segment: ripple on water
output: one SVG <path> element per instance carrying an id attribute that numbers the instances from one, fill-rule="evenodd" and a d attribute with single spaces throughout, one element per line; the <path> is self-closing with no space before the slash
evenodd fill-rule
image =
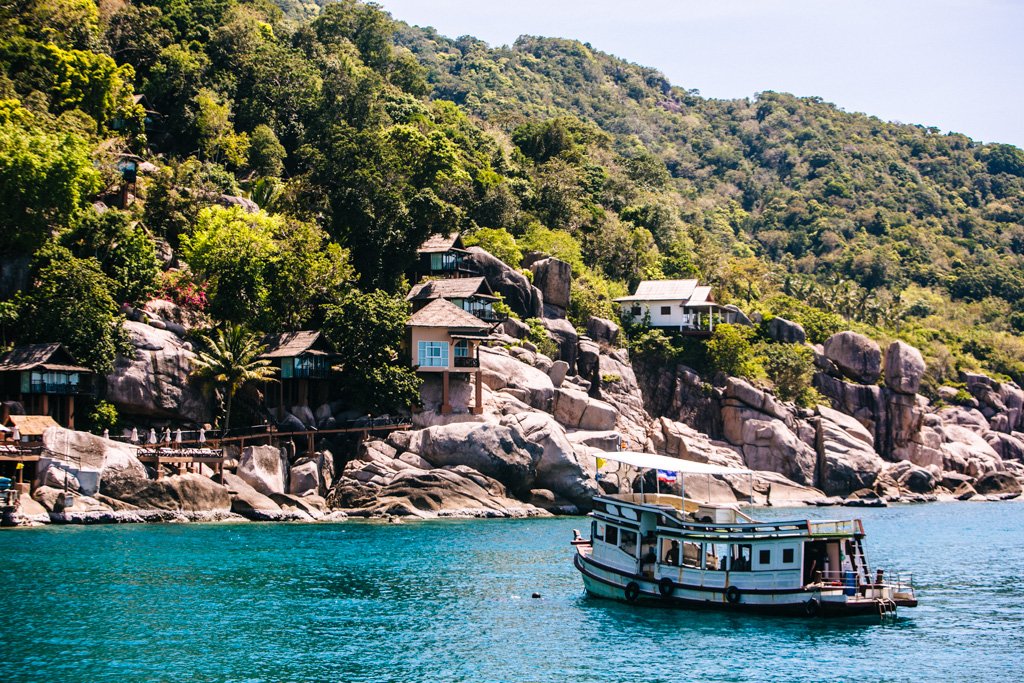
<path id="1" fill-rule="evenodd" d="M 7 663 L 3 680 L 124 681 L 540 681 L 840 681 L 1007 680 L 1019 667 L 1016 655 L 1024 644 L 1024 613 L 1018 575 L 1024 564 L 1024 504 L 906 506 L 857 512 L 865 521 L 872 564 L 913 571 L 924 603 L 893 625 L 869 620 L 796 620 L 634 607 L 584 597 L 567 542 L 580 519 L 445 522 L 414 524 L 136 526 L 35 529 L 0 534 L 0 588 L 12 609 L 2 632 Z M 762 517 L 851 516 L 846 510 L 762 510 Z"/>

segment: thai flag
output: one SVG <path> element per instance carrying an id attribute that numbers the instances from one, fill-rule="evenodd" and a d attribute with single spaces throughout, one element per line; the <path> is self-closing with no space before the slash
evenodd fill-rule
<path id="1" fill-rule="evenodd" d="M 677 480 L 677 473 L 672 471 L 660 470 L 660 468 L 657 472 L 657 478 L 659 482 L 664 483 L 675 483 Z"/>

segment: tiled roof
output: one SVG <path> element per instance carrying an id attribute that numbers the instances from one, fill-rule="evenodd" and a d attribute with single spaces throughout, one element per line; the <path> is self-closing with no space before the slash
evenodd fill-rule
<path id="1" fill-rule="evenodd" d="M 77 365 L 76 361 L 60 343 L 44 343 L 16 347 L 0 358 L 0 372 L 29 370 L 39 368 L 50 370 L 73 372 L 93 372 L 89 368 Z"/>
<path id="2" fill-rule="evenodd" d="M 259 357 L 264 358 L 272 358 L 295 357 L 314 349 L 320 339 L 321 333 L 317 331 L 298 331 L 266 335 L 262 341 L 267 348 Z"/>
<path id="3" fill-rule="evenodd" d="M 462 248 L 460 234 L 456 232 L 446 235 L 432 235 L 418 248 L 418 253 L 440 253 Z"/>
<path id="4" fill-rule="evenodd" d="M 45 415 L 9 415 L 8 421 L 12 428 L 17 427 L 21 436 L 41 436 L 49 427 L 61 427 L 52 417 Z"/>
<path id="5" fill-rule="evenodd" d="M 639 284 L 634 295 L 618 298 L 614 301 L 670 301 L 674 300 L 685 301 L 691 298 L 698 287 L 698 281 L 694 278 L 684 280 L 665 280 L 643 281 Z"/>
<path id="6" fill-rule="evenodd" d="M 419 283 L 412 288 L 406 298 L 410 301 L 426 300 L 437 298 L 451 299 L 456 298 L 468 298 L 476 295 L 493 296 L 493 292 L 484 277 L 475 277 L 471 278 L 460 278 L 429 280 Z"/>
<path id="7" fill-rule="evenodd" d="M 483 322 L 475 316 L 465 311 L 461 308 L 442 298 L 438 298 L 432 301 L 410 317 L 408 327 L 436 327 L 461 330 L 477 330 L 485 332 L 490 330 L 490 326 Z"/>

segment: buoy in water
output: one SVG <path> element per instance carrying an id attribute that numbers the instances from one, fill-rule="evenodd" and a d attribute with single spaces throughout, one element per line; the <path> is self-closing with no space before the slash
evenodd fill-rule
<path id="1" fill-rule="evenodd" d="M 534 599 L 538 599 L 541 598 L 541 594 L 539 592 L 535 592 L 530 596 Z"/>

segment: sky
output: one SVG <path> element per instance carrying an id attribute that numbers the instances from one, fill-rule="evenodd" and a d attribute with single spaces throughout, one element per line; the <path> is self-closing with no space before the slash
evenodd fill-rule
<path id="1" fill-rule="evenodd" d="M 450 38 L 470 34 L 494 46 L 511 45 L 520 34 L 572 38 L 590 43 L 594 48 L 663 72 L 675 86 L 699 90 L 704 97 L 739 98 L 770 90 L 823 98 L 850 112 L 859 111 L 893 121 L 919 124 L 962 133 L 983 142 L 1004 142 L 1024 147 L 1024 0 L 632 0 L 503 0 L 376 0 L 397 19 L 434 29 Z"/>

